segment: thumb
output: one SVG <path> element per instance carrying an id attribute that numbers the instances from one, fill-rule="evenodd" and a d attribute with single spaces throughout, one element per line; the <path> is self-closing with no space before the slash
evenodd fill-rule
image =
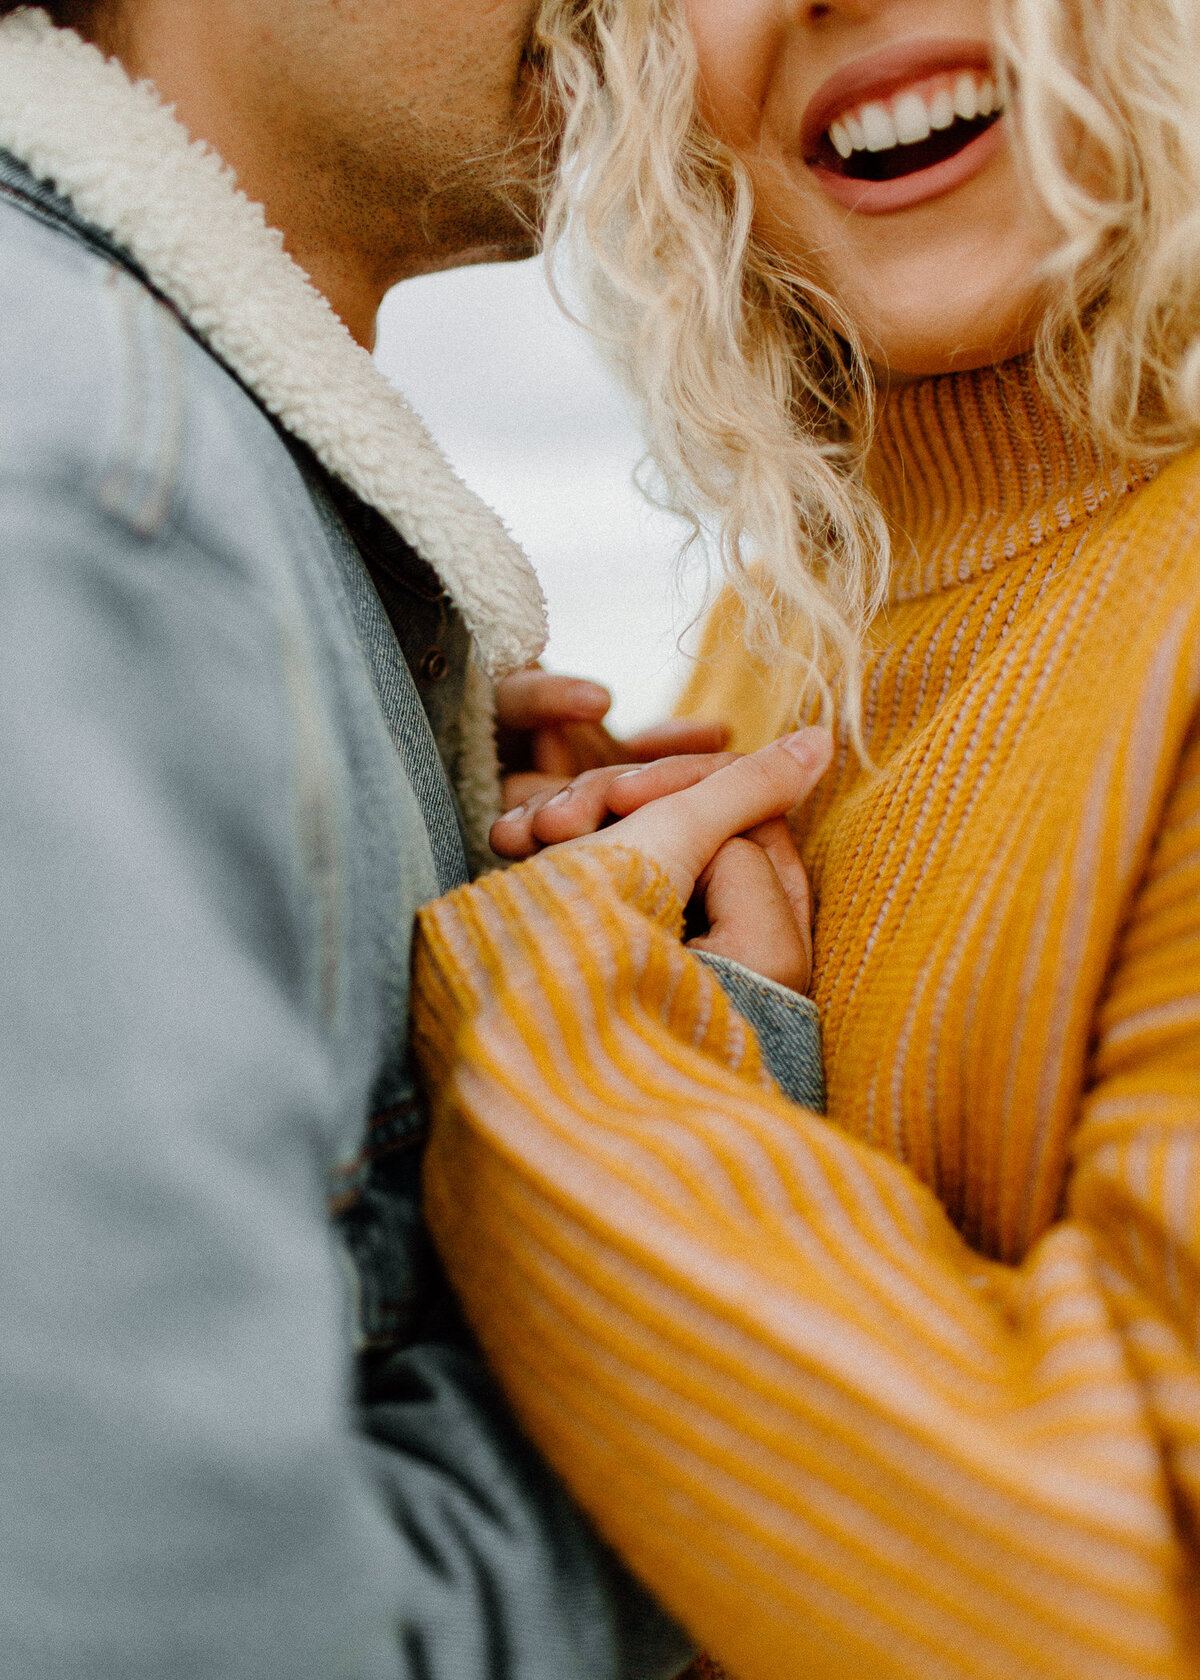
<path id="1" fill-rule="evenodd" d="M 656 801 L 590 838 L 588 844 L 624 844 L 645 853 L 664 868 L 681 897 L 687 899 L 704 868 L 727 840 L 780 816 L 807 797 L 826 770 L 832 754 L 832 739 L 826 730 L 808 727 L 725 766 L 694 786 Z"/>

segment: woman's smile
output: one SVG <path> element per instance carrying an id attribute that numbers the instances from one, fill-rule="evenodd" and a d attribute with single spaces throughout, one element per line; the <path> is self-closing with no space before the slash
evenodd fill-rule
<path id="1" fill-rule="evenodd" d="M 803 158 L 830 198 L 862 214 L 884 214 L 897 211 L 945 194 L 983 170 L 1002 144 L 999 126 L 1004 113 L 1003 98 L 984 43 L 971 47 L 959 42 L 913 42 L 871 55 L 833 73 L 810 101 L 800 135 Z"/>

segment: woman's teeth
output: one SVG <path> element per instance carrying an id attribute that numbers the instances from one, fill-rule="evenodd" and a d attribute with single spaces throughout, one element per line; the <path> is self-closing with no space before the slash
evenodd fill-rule
<path id="1" fill-rule="evenodd" d="M 958 121 L 975 122 L 1001 112 L 1002 104 L 995 80 L 990 75 L 964 70 L 950 78 L 944 77 L 898 93 L 889 101 L 870 101 L 846 111 L 828 127 L 828 139 L 841 159 L 850 160 L 856 152 L 879 153 L 924 142 L 934 133 L 948 130 Z"/>

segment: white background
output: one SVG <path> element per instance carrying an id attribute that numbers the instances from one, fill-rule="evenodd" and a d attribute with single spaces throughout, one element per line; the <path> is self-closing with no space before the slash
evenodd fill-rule
<path id="1" fill-rule="evenodd" d="M 391 292 L 382 310 L 376 360 L 414 405 L 465 481 L 496 509 L 534 562 L 548 600 L 551 637 L 545 663 L 556 669 L 601 679 L 617 698 L 610 722 L 625 732 L 665 715 L 686 671 L 677 645 L 700 601 L 699 565 L 688 568 L 683 587 L 676 582 L 681 526 L 644 503 L 630 478 L 642 448 L 623 396 L 601 366 L 585 334 L 562 316 L 549 293 L 539 261 L 465 269 L 405 282 Z"/>

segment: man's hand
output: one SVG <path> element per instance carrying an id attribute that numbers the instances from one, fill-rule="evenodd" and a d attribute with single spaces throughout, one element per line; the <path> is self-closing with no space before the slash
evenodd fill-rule
<path id="1" fill-rule="evenodd" d="M 696 892 L 709 926 L 707 933 L 688 940 L 689 947 L 732 959 L 748 969 L 802 994 L 808 989 L 812 967 L 811 900 L 808 879 L 785 819 L 781 816 L 725 843 L 696 883 Z"/>
<path id="2" fill-rule="evenodd" d="M 672 757 L 642 768 L 610 767 L 584 772 L 559 793 L 541 792 L 497 822 L 492 831 L 492 846 L 501 855 L 526 858 L 547 844 L 626 845 L 652 856 L 667 872 L 686 902 L 697 892 L 709 929 L 689 944 L 732 959 L 792 989 L 805 990 L 811 970 L 810 900 L 806 876 L 783 814 L 808 796 L 827 767 L 833 746 L 827 731 L 808 728 L 745 758 L 723 753 Z"/>
<path id="3" fill-rule="evenodd" d="M 609 690 L 596 683 L 530 668 L 498 683 L 496 694 L 498 739 L 504 783 L 505 810 L 525 802 L 534 792 L 549 795 L 560 790 L 573 776 L 594 768 L 640 764 L 672 754 L 716 752 L 725 746 L 729 733 L 725 725 L 671 719 L 620 742 L 602 724 L 613 702 Z"/>

